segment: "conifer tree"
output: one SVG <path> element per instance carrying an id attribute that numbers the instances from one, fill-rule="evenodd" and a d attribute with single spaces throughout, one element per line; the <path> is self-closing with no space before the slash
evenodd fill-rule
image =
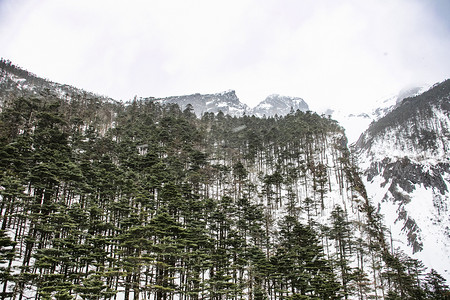
<path id="1" fill-rule="evenodd" d="M 449 286 L 445 283 L 446 281 L 438 272 L 431 268 L 431 271 L 426 274 L 425 281 L 425 286 L 427 297 L 427 299 L 440 300 L 445 300 L 450 299 L 450 291 Z"/>
<path id="2" fill-rule="evenodd" d="M 352 241 L 351 232 L 351 224 L 347 221 L 347 217 L 345 213 L 340 206 L 336 206 L 331 214 L 331 220 L 332 226 L 330 229 L 330 238 L 334 240 L 336 244 L 337 264 L 340 271 L 340 275 L 344 292 L 345 299 L 347 299 L 350 293 L 349 289 L 351 278 L 351 271 L 349 258 L 351 255 L 351 245 Z"/>
<path id="3" fill-rule="evenodd" d="M 339 284 L 336 283 L 330 264 L 323 256 L 323 252 L 315 232 L 308 226 L 303 225 L 294 218 L 286 216 L 280 226 L 280 244 L 273 261 L 280 277 L 273 278 L 280 283 L 281 298 L 283 295 L 317 297 L 325 299 L 338 299 Z"/>
<path id="4" fill-rule="evenodd" d="M 1 299 L 5 299 L 11 296 L 11 293 L 7 290 L 9 282 L 13 279 L 11 273 L 12 269 L 12 262 L 16 255 L 15 251 L 15 247 L 17 243 L 11 240 L 11 239 L 4 230 L 0 230 L 0 280 L 1 286 L 0 295 Z"/>
<path id="5" fill-rule="evenodd" d="M 61 100 L 48 91 L 33 96 L 24 90 L 23 96 L 9 99 L 0 112 L 0 278 L 1 298 L 72 299 L 148 298 L 155 299 L 301 299 L 380 298 L 382 286 L 389 286 L 391 291 L 384 298 L 424 299 L 441 299 L 449 289 L 434 271 L 423 281 L 423 267 L 419 262 L 387 251 L 382 218 L 366 198 L 363 186 L 341 140 L 333 149 L 332 159 L 328 161 L 327 146 L 343 133 L 335 122 L 310 112 L 292 112 L 287 116 L 257 118 L 253 116 L 233 117 L 223 114 L 204 114 L 201 119 L 196 119 L 189 104 L 183 111 L 175 104 L 161 104 L 153 99 L 135 99 L 124 104 L 84 94 L 73 93 Z M 359 242 L 353 243 L 353 228 L 345 211 L 337 206 L 332 213 L 330 229 L 320 223 L 328 212 L 325 194 L 331 189 L 330 171 L 334 168 L 341 188 L 345 186 L 345 174 L 353 194 L 359 193 L 367 202 L 352 202 L 352 208 L 367 215 L 367 224 L 358 224 Z M 326 255 L 315 230 L 319 225 Z M 350 263 L 356 256 L 359 268 L 350 268 Z M 428 287 L 427 295 L 421 287 Z"/>

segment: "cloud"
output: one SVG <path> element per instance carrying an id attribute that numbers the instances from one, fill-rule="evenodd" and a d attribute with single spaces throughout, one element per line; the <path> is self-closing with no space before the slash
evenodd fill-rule
<path id="1" fill-rule="evenodd" d="M 424 0 L 374 1 L 344 1 L 244 0 L 215 1 L 205 0 L 130 1 L 42 0 L 4 0 L 0 5 L 0 55 L 40 75 L 102 94 L 126 100 L 135 96 L 165 96 L 192 93 L 211 93 L 234 88 L 241 100 L 253 106 L 270 94 L 277 93 L 303 97 L 313 109 L 328 107 L 347 109 L 362 109 L 372 102 L 415 82 L 433 83 L 449 77 L 450 63 L 447 57 L 450 48 L 449 25 L 444 14 L 439 9 L 445 2 L 431 6 Z"/>

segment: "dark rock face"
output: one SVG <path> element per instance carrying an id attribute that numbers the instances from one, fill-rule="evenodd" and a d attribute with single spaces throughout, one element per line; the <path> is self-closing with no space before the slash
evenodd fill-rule
<path id="1" fill-rule="evenodd" d="M 364 174 L 368 181 L 372 181 L 376 175 L 381 175 L 385 181 L 381 184 L 381 188 L 389 185 L 386 193 L 382 199 L 382 202 L 394 202 L 398 207 L 397 211 L 398 217 L 395 221 L 403 224 L 402 231 L 404 231 L 407 237 L 407 244 L 412 247 L 413 253 L 423 250 L 424 245 L 421 236 L 421 230 L 415 219 L 410 216 L 406 207 L 411 201 L 421 201 L 421 199 L 414 199 L 411 195 L 417 187 L 421 186 L 432 190 L 434 195 L 433 204 L 438 210 L 442 209 L 445 205 L 442 199 L 449 192 L 445 182 L 445 178 L 450 170 L 450 164 L 446 163 L 440 163 L 425 169 L 423 165 L 413 162 L 406 157 L 393 161 L 387 158 L 380 162 L 374 162 L 371 166 Z"/>
<path id="2" fill-rule="evenodd" d="M 421 231 L 415 220 L 408 216 L 408 213 L 403 206 L 399 209 L 398 213 L 398 217 L 397 221 L 402 221 L 404 225 L 402 229 L 402 231 L 406 232 L 408 246 L 412 247 L 413 251 L 413 253 L 416 253 L 423 250 L 423 243 L 421 239 L 420 234 Z"/>
<path id="3" fill-rule="evenodd" d="M 426 188 L 430 188 L 438 190 L 441 194 L 445 194 L 448 190 L 444 178 L 446 174 L 450 171 L 450 164 L 446 163 L 440 163 L 430 167 L 425 171 L 423 165 L 412 162 L 409 158 L 405 157 L 393 162 L 390 159 L 386 158 L 381 162 L 374 162 L 369 169 L 364 172 L 368 181 L 371 181 L 375 176 L 380 174 L 381 169 L 383 178 L 386 180 L 385 184 L 390 180 L 392 180 L 391 184 L 396 185 L 408 193 L 412 193 L 416 186 L 421 184 Z"/>

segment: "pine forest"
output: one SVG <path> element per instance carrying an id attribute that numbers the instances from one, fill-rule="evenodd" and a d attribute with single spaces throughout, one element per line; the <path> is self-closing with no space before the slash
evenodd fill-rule
<path id="1" fill-rule="evenodd" d="M 342 129 L 337 122 L 312 112 L 293 111 L 284 117 L 258 118 L 254 116 L 231 117 L 222 113 L 206 113 L 196 118 L 191 105 L 181 108 L 174 104 L 161 104 L 149 99 L 136 99 L 122 103 L 84 93 L 76 93 L 63 97 L 48 88 L 38 92 L 13 94 L 3 100 L 0 117 L 0 299 L 155 299 L 159 300 L 192 299 L 448 299 L 448 287 L 438 272 L 426 270 L 421 262 L 411 258 L 394 247 L 380 215 L 367 196 Z"/>

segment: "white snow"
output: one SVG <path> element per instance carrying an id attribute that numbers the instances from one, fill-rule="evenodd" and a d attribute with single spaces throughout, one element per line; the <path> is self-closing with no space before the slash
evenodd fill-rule
<path id="1" fill-rule="evenodd" d="M 218 108 L 219 107 L 227 107 L 228 105 L 228 103 L 226 102 L 220 102 L 216 104 Z"/>
<path id="2" fill-rule="evenodd" d="M 264 109 L 269 109 L 273 107 L 273 105 L 269 103 L 262 103 L 258 105 L 257 108 Z"/>

